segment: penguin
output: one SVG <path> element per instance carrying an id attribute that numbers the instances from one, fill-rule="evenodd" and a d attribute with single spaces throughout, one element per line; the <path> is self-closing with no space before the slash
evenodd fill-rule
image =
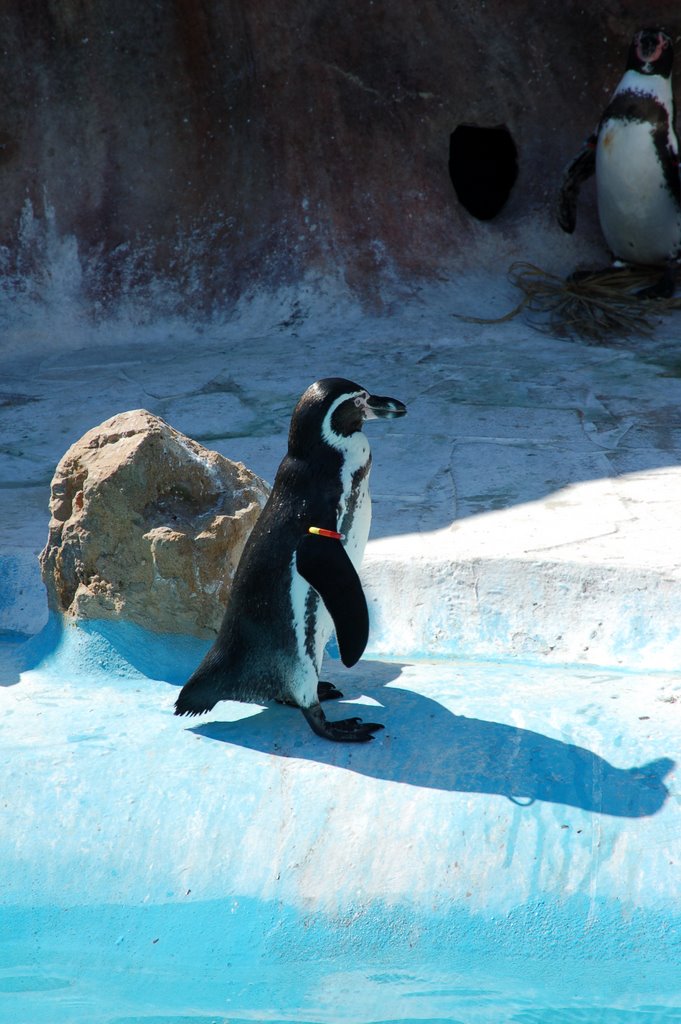
<path id="1" fill-rule="evenodd" d="M 371 452 L 363 427 L 368 419 L 402 417 L 407 411 L 403 403 L 393 398 L 373 396 L 361 386 L 342 378 L 326 378 L 315 382 L 303 393 L 292 414 L 288 439 L 288 451 L 278 469 L 272 491 L 247 542 L 238 565 L 217 639 L 182 689 L 175 704 L 175 715 L 198 715 L 211 710 L 221 700 L 265 703 L 274 699 L 298 707 L 316 735 L 338 742 L 367 742 L 383 726 L 353 718 L 337 721 L 327 720 L 319 701 L 343 696 L 333 685 L 319 681 L 322 658 L 330 634 L 334 629 L 342 662 L 350 668 L 362 656 L 369 636 L 368 611 L 358 572 L 369 533 L 371 514 L 369 483 Z"/>
<path id="2" fill-rule="evenodd" d="M 557 216 L 561 228 L 569 234 L 575 230 L 577 200 L 581 184 L 595 172 L 599 219 L 604 237 L 618 264 L 667 265 L 678 257 L 681 246 L 681 191 L 672 83 L 673 46 L 671 37 L 662 28 L 643 28 L 635 34 L 630 47 L 625 71 L 602 116 L 596 131 L 566 169 L 560 189 Z M 670 269 L 672 292 L 674 277 Z"/>

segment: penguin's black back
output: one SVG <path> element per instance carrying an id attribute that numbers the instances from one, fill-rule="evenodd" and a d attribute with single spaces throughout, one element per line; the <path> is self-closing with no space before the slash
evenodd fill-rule
<path id="1" fill-rule="evenodd" d="M 312 445 L 306 459 L 286 455 L 279 468 L 271 494 L 244 548 L 233 583 L 217 639 L 181 692 L 176 703 L 176 714 L 199 714 L 210 709 L 220 700 L 263 701 L 287 695 L 287 684 L 297 664 L 298 650 L 293 624 L 293 609 L 291 601 L 292 567 L 296 548 L 310 525 L 334 527 L 341 493 L 341 454 L 327 445 Z"/>

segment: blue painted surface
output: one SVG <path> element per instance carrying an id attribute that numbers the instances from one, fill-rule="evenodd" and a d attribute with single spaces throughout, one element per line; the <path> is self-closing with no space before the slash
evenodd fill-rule
<path id="1" fill-rule="evenodd" d="M 676 773 L 681 682 L 678 677 L 468 662 L 361 663 L 352 674 L 330 661 L 328 676 L 344 688 L 354 713 L 367 713 L 387 726 L 372 744 L 358 748 L 331 744 L 315 737 L 295 709 L 222 704 L 204 721 L 182 721 L 171 715 L 174 696 L 205 644 L 104 624 L 65 628 L 53 619 L 36 638 L 2 643 L 0 683 L 0 784 L 2 871 L 0 946 L 0 1020 L 20 1024 L 179 1024 L 250 1020 L 316 1022 L 438 1021 L 534 1024 L 625 1024 L 681 1021 L 681 802 Z M 328 714 L 349 713 L 343 701 Z"/>

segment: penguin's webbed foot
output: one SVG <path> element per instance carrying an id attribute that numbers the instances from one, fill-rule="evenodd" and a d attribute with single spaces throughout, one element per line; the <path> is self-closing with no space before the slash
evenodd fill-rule
<path id="1" fill-rule="evenodd" d="M 365 723 L 359 718 L 353 718 L 336 721 L 327 720 L 319 703 L 307 708 L 301 708 L 302 712 L 313 731 L 321 737 L 338 742 L 364 742 L 373 739 L 373 734 L 384 727 L 377 723 Z"/>
<path id="2" fill-rule="evenodd" d="M 326 681 L 318 681 L 317 692 L 319 702 L 330 700 L 343 698 L 343 693 L 337 689 L 335 685 Z"/>
<path id="3" fill-rule="evenodd" d="M 676 287 L 678 272 L 678 266 L 669 263 L 665 268 L 656 282 L 649 286 L 641 289 L 635 293 L 637 298 L 642 299 L 665 299 L 673 297 Z"/>

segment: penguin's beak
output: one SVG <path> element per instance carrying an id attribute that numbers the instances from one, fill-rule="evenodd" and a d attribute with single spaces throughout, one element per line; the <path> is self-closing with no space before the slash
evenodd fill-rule
<path id="1" fill-rule="evenodd" d="M 405 415 L 407 411 L 406 406 L 400 401 L 394 398 L 377 396 L 370 395 L 366 400 L 365 413 L 367 419 L 378 418 L 396 418 Z"/>

